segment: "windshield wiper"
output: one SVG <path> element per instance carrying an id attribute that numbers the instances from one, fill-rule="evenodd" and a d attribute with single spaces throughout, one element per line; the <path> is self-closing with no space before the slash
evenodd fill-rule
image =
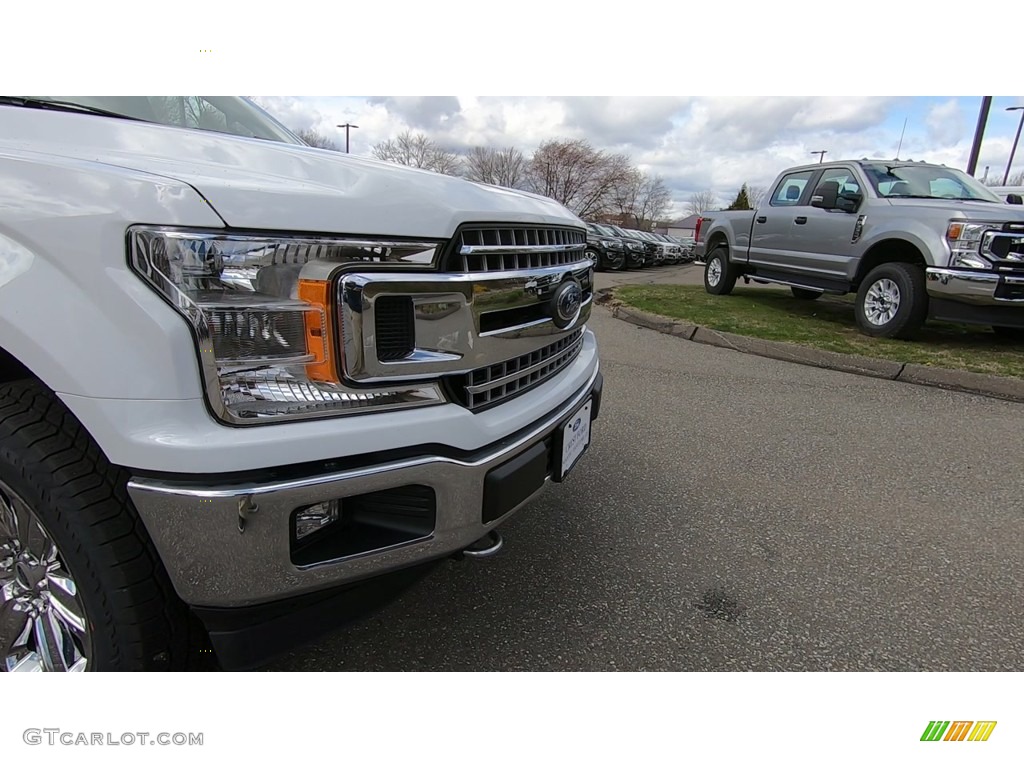
<path id="1" fill-rule="evenodd" d="M 142 122 L 149 122 L 140 118 L 72 102 L 23 97 L 0 96 L 0 105 L 7 105 L 27 108 L 44 109 L 51 109 L 70 112 L 80 112 Z"/>
<path id="2" fill-rule="evenodd" d="M 949 199 L 947 198 L 943 198 L 930 195 L 904 194 L 890 194 L 885 196 L 886 198 L 891 199 L 895 198 L 914 199 Z"/>

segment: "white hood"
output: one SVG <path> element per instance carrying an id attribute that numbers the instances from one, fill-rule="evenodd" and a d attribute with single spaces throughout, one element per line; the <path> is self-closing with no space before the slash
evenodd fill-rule
<path id="1" fill-rule="evenodd" d="M 338 152 L 106 117 L 0 106 L 0 148 L 28 150 L 112 165 L 171 178 L 191 185 L 230 227 L 263 230 L 448 238 L 463 222 L 528 223 L 582 227 L 582 222 L 560 204 L 550 199 Z"/>

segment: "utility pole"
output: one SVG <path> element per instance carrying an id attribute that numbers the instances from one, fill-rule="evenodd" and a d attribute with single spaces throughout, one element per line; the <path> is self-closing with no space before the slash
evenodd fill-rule
<path id="1" fill-rule="evenodd" d="M 827 150 L 821 150 L 819 151 L 812 151 L 810 154 L 819 156 L 819 164 L 823 163 L 823 157 L 827 152 Z"/>
<path id="2" fill-rule="evenodd" d="M 345 124 L 340 124 L 335 127 L 345 128 L 346 135 L 345 148 L 345 152 L 349 154 L 349 148 L 350 128 L 359 128 L 359 126 L 353 124 L 347 123 Z"/>
<path id="3" fill-rule="evenodd" d="M 973 143 L 967 168 L 966 170 L 967 174 L 973 177 L 975 174 L 980 153 L 980 149 L 987 121 L 992 98 L 991 96 L 983 96 Z"/>
<path id="4" fill-rule="evenodd" d="M 1024 106 L 1007 107 L 1005 111 L 1022 111 L 1021 120 L 1018 126 L 1013 145 L 1003 180 L 1003 186 L 1006 186 L 1017 147 L 1021 132 L 1021 128 L 1024 127 Z"/>

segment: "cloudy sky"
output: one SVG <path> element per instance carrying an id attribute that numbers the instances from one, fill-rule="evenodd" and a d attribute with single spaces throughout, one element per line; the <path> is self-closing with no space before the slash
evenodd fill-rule
<path id="1" fill-rule="evenodd" d="M 786 166 L 815 161 L 812 151 L 827 150 L 826 160 L 847 157 L 895 157 L 906 120 L 901 157 L 937 162 L 965 169 L 981 102 L 980 97 L 623 97 L 487 97 L 463 96 L 338 97 L 259 96 L 254 98 L 293 130 L 314 129 L 344 146 L 344 132 L 334 126 L 347 122 L 360 126 L 351 130 L 351 151 L 367 155 L 373 145 L 408 129 L 422 131 L 441 144 L 458 152 L 472 146 L 516 146 L 528 153 L 545 139 L 584 138 L 600 149 L 627 153 L 639 167 L 664 177 L 674 195 L 674 213 L 682 214 L 691 193 L 710 188 L 728 203 L 742 184 L 767 185 Z M 1004 107 L 1024 104 L 1024 97 L 993 97 L 977 175 L 990 165 L 989 177 L 1002 178 L 1021 112 L 1007 112 Z M 1015 159 L 1013 172 L 1024 171 L 1024 146 Z"/>

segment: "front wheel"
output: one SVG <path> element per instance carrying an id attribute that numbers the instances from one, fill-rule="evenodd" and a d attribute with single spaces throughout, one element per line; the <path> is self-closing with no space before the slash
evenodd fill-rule
<path id="1" fill-rule="evenodd" d="M 602 266 L 601 261 L 600 254 L 595 250 L 589 248 L 585 250 L 585 258 L 590 261 L 595 271 L 600 271 Z"/>
<path id="2" fill-rule="evenodd" d="M 21 381 L 0 385 L 0 671 L 136 671 L 184 668 L 188 662 L 190 625 L 186 608 L 179 600 L 127 495 L 127 471 L 111 465 L 60 400 L 35 381 Z"/>
<path id="3" fill-rule="evenodd" d="M 907 263 L 895 262 L 880 265 L 871 271 L 860 285 L 855 306 L 856 320 L 862 332 L 870 336 L 903 339 L 911 339 L 924 323 L 927 316 L 928 304 L 924 270 L 919 266 Z"/>
<path id="4" fill-rule="evenodd" d="M 704 281 L 706 292 L 715 295 L 727 295 L 733 290 L 738 275 L 735 266 L 731 265 L 728 259 L 726 246 L 716 246 L 706 258 L 704 274 Z"/>

